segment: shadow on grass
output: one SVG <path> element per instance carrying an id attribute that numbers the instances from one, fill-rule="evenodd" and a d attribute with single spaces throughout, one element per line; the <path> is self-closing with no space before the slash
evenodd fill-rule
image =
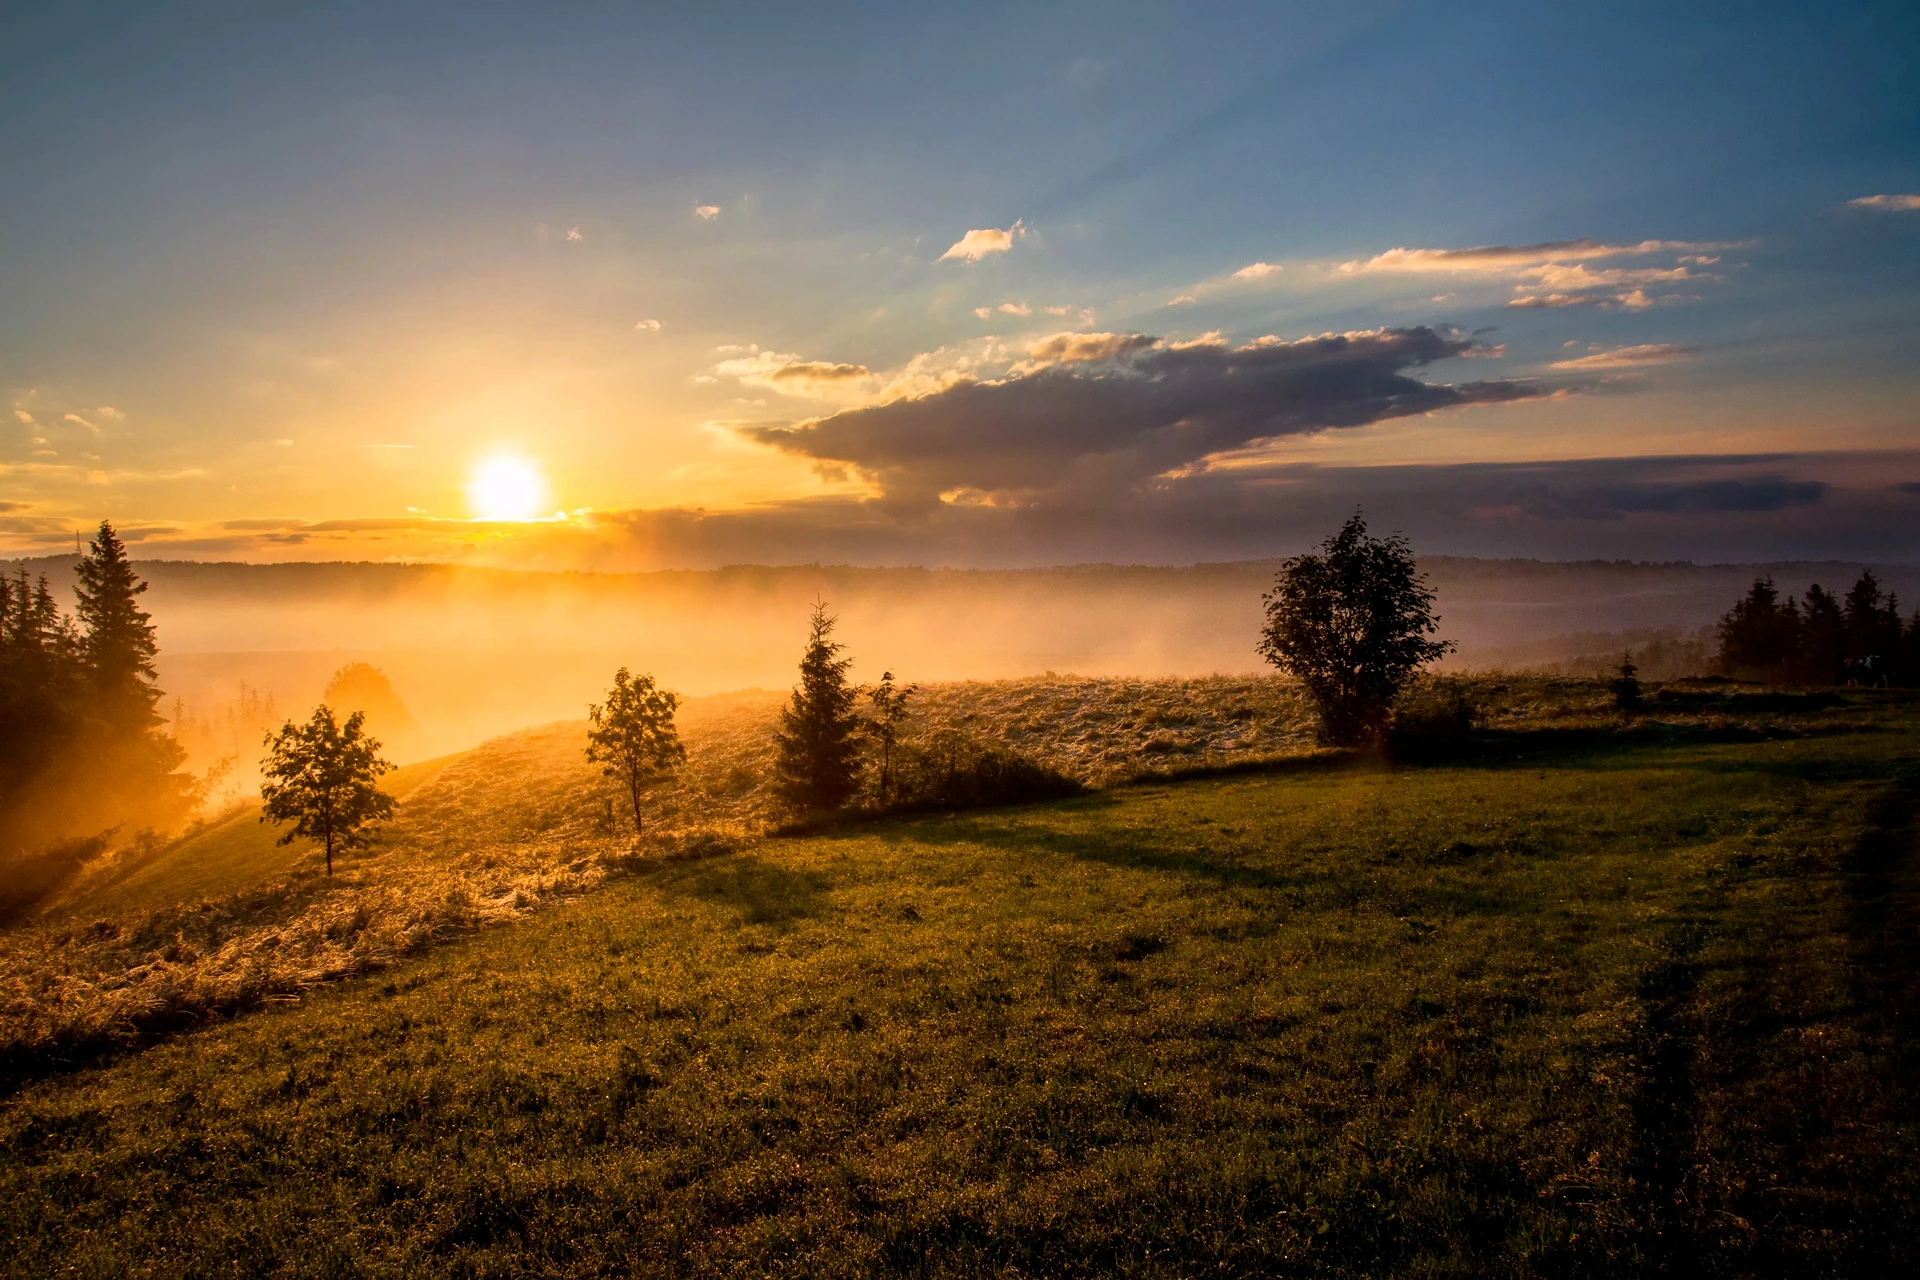
<path id="1" fill-rule="evenodd" d="M 798 919 L 818 917 L 831 884 L 825 875 L 809 871 L 798 871 L 768 863 L 752 853 L 742 853 L 727 859 L 664 874 L 657 882 L 661 890 L 730 908 L 739 914 L 743 923 L 782 926 Z"/>

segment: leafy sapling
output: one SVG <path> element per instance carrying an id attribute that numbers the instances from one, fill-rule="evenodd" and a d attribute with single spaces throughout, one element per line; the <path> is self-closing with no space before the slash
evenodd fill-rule
<path id="1" fill-rule="evenodd" d="M 624 666 L 616 673 L 615 682 L 604 703 L 589 706 L 588 761 L 601 764 L 604 774 L 625 786 L 631 805 L 637 836 L 643 829 L 642 794 L 647 783 L 674 771 L 687 758 L 674 721 L 679 695 L 658 688 L 650 675 L 631 676 Z"/>
<path id="2" fill-rule="evenodd" d="M 322 703 L 304 726 L 289 722 L 264 738 L 270 755 L 263 765 L 263 821 L 292 822 L 296 825 L 276 842 L 284 846 L 301 837 L 317 840 L 325 846 L 327 876 L 331 876 L 335 853 L 368 844 L 367 828 L 375 821 L 392 817 L 396 800 L 378 789 L 376 780 L 394 766 L 379 756 L 380 743 L 364 734 L 364 714 L 355 711 L 343 725 L 336 722 L 333 711 Z"/>
<path id="3" fill-rule="evenodd" d="M 879 683 L 867 692 L 871 710 L 865 731 L 879 750 L 880 770 L 877 782 L 879 803 L 883 806 L 888 802 L 893 778 L 893 754 L 904 725 L 910 714 L 908 704 L 910 697 L 917 692 L 917 685 L 895 686 L 892 672 L 884 672 Z"/>

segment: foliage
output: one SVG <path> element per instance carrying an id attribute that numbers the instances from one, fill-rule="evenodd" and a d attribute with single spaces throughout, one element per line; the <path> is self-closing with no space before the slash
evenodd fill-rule
<path id="1" fill-rule="evenodd" d="M 396 739 L 411 737 L 417 732 L 418 724 L 401 699 L 384 671 L 365 662 L 355 662 L 344 665 L 333 674 L 322 695 L 322 702 L 343 712 L 361 711 L 365 713 L 368 732 L 378 732 L 390 747 Z"/>
<path id="2" fill-rule="evenodd" d="M 1372 539 L 1358 512 L 1315 553 L 1295 557 L 1283 563 L 1274 589 L 1265 596 L 1266 622 L 1259 650 L 1270 663 L 1301 680 L 1319 711 L 1324 739 L 1340 746 L 1367 741 L 1383 729 L 1396 694 L 1419 668 L 1453 650 L 1452 643 L 1427 638 L 1438 628 L 1431 593 L 1418 573 L 1406 540 L 1398 535 Z"/>
<path id="3" fill-rule="evenodd" d="M 887 671 L 867 695 L 871 709 L 863 729 L 879 754 L 879 767 L 875 780 L 877 802 L 883 807 L 889 803 L 893 781 L 893 753 L 910 715 L 909 700 L 918 690 L 917 684 L 896 688 L 891 670 Z"/>
<path id="4" fill-rule="evenodd" d="M 178 826 L 200 801 L 201 789 L 180 767 L 185 758 L 177 743 L 162 731 L 154 707 L 160 695 L 153 682 L 154 628 L 136 598 L 145 591 L 111 525 L 104 522 L 77 569 L 77 608 L 74 618 L 63 617 L 44 577 L 31 582 L 24 569 L 0 583 L 0 856 L 30 859 L 42 848 L 58 864 L 81 842 L 119 828 Z"/>
<path id="5" fill-rule="evenodd" d="M 1854 731 L 1753 742 L 1631 740 L 1416 771 L 1329 767 L 1118 790 L 1096 800 L 759 845 L 729 858 L 657 865 L 555 911 L 390 964 L 384 972 L 81 1070 L 16 1084 L 0 1117 L 0 1230 L 19 1275 L 1102 1275 L 1894 1275 L 1910 1273 L 1920 1226 L 1910 914 L 1917 869 L 1901 855 L 1917 739 L 1911 709 L 1861 698 Z M 375 933 L 381 949 L 457 927 L 455 907 L 387 936 L 393 909 L 339 891 L 280 948 L 332 945 L 345 965 Z M 190 988 L 216 911 L 143 922 L 152 971 Z M 508 803 L 498 779 L 523 758 L 495 750 L 444 798 Z M 1601 685 L 1526 684 L 1527 697 L 1606 700 Z M 277 980 L 279 949 L 258 954 L 258 981 Z M 507 912 L 475 887 L 462 912 Z M 586 772 L 574 740 L 551 756 Z"/>
<path id="6" fill-rule="evenodd" d="M 1613 696 L 1614 704 L 1617 709 L 1625 711 L 1636 711 L 1642 706 L 1642 690 L 1638 666 L 1634 663 L 1631 651 L 1623 653 L 1609 683 L 1609 689 Z"/>
<path id="7" fill-rule="evenodd" d="M 837 656 L 844 646 L 830 639 L 836 620 L 819 601 L 812 610 L 809 640 L 800 664 L 800 681 L 782 712 L 775 736 L 774 793 L 795 812 L 827 812 L 843 806 L 858 790 L 860 770 L 859 746 L 860 720 L 854 711 L 860 691 L 845 678 L 852 661 Z"/>
<path id="8" fill-rule="evenodd" d="M 281 845 L 303 837 L 321 842 L 325 847 L 327 875 L 332 876 L 334 853 L 366 846 L 368 825 L 393 816 L 395 800 L 376 786 L 379 777 L 394 767 L 378 755 L 380 743 L 364 734 L 364 714 L 355 710 L 343 725 L 336 722 L 333 710 L 321 703 L 304 726 L 287 722 L 278 733 L 266 736 L 269 755 L 262 768 L 262 821 L 295 823 L 294 828 L 279 839 Z"/>
<path id="9" fill-rule="evenodd" d="M 150 615 L 138 607 L 137 597 L 149 589 L 134 571 L 123 544 L 109 522 L 103 521 L 89 551 L 76 565 L 76 616 L 80 634 L 79 654 L 99 703 L 101 715 L 144 731 L 161 723 L 153 708 L 161 695 L 155 684 L 154 660 L 159 650 Z"/>
<path id="10" fill-rule="evenodd" d="M 1023 754 L 958 731 L 946 730 L 899 744 L 891 801 L 882 806 L 894 811 L 959 810 L 1027 803 L 1076 795 L 1085 789 L 1079 782 Z"/>
<path id="11" fill-rule="evenodd" d="M 1427 679 L 1414 682 L 1402 689 L 1394 701 L 1385 735 L 1389 753 L 1397 760 L 1427 760 L 1446 757 L 1464 744 L 1480 719 L 1482 709 L 1466 681 L 1449 679 Z"/>
<path id="12" fill-rule="evenodd" d="M 1872 570 L 1864 570 L 1842 602 L 1814 583 L 1802 603 L 1782 598 L 1770 577 L 1756 579 L 1745 598 L 1737 602 L 1719 622 L 1718 668 L 1726 675 L 1776 682 L 1811 684 L 1910 685 L 1920 683 L 1920 612 L 1903 626 L 1896 597 L 1884 593 Z"/>
<path id="13" fill-rule="evenodd" d="M 629 796 L 636 834 L 643 830 L 642 799 L 645 784 L 678 768 L 687 757 L 673 721 L 680 696 L 657 688 L 651 675 L 630 676 L 625 666 L 619 669 L 605 703 L 589 706 L 586 759 L 602 765 L 604 775 L 621 783 Z"/>

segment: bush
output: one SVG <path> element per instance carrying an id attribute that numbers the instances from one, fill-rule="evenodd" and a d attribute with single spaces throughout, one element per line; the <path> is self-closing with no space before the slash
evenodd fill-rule
<path id="1" fill-rule="evenodd" d="M 895 747 L 894 778 L 885 811 L 954 810 L 1008 805 L 1071 796 L 1084 791 L 1081 783 L 1018 752 L 954 731 L 942 731 L 924 739 L 904 742 Z"/>
<path id="2" fill-rule="evenodd" d="M 1394 703 L 1387 728 L 1386 739 L 1389 755 L 1396 759 L 1430 758 L 1449 753 L 1464 745 L 1478 721 L 1479 708 L 1467 685 L 1460 681 L 1435 679 L 1418 683 L 1403 690 Z"/>

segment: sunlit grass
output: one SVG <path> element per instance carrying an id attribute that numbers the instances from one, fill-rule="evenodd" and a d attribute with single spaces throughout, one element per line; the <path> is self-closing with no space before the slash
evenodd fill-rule
<path id="1" fill-rule="evenodd" d="M 25 1087 L 0 1119 L 4 1227 L 24 1271 L 337 1274 L 874 1273 L 968 1274 L 1886 1272 L 1912 1247 L 1915 1131 L 1905 1072 L 1915 1061 L 1884 989 L 1905 917 L 1866 910 L 1913 893 L 1912 867 L 1894 855 L 1920 744 L 1899 710 L 1867 713 L 1849 733 L 1733 740 L 1542 742 L 1524 756 L 1399 771 L 1364 762 L 1138 787 L 1035 808 L 887 824 L 839 836 L 764 840 L 730 857 L 656 865 L 555 910 L 99 1068 Z"/>

